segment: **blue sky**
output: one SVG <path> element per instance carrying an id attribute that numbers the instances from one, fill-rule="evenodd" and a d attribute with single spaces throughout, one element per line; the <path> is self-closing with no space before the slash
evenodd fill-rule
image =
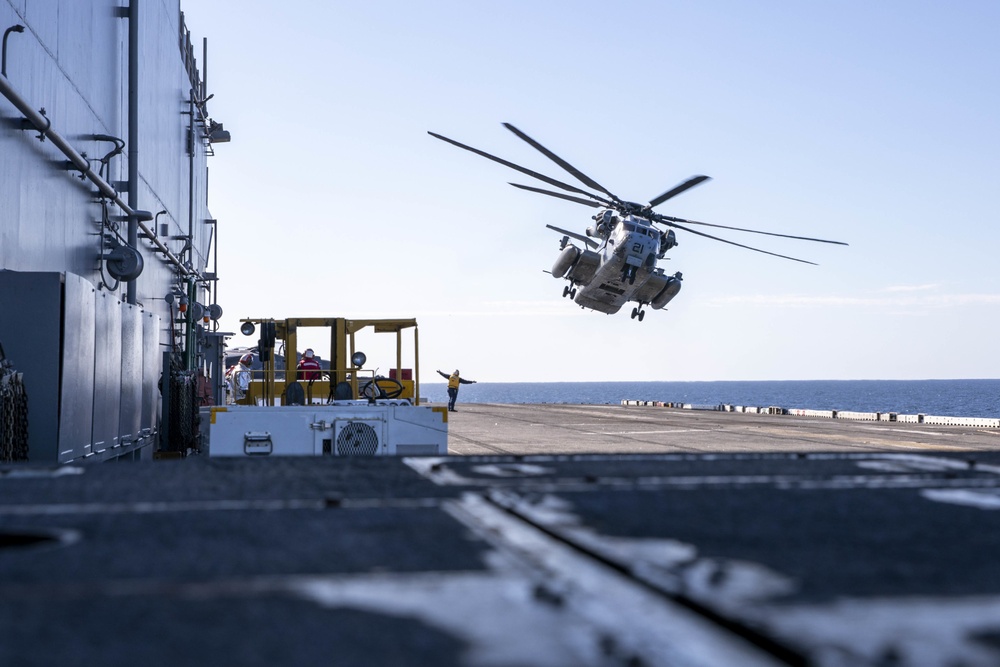
<path id="1" fill-rule="evenodd" d="M 415 317 L 419 321 L 422 380 L 436 380 L 433 369 L 454 370 L 479 381 L 729 380 L 999 378 L 1000 278 L 996 257 L 1000 243 L 1000 48 L 995 37 L 1000 7 L 996 2 L 522 2 L 285 2 L 201 0 L 181 3 L 197 44 L 208 37 L 209 113 L 233 134 L 210 161 L 210 208 L 220 223 L 220 296 L 225 330 L 237 331 L 239 317 Z M 665 311 L 649 311 L 644 322 L 582 310 L 561 297 L 563 283 L 548 276 L 560 239 L 546 224 L 583 231 L 593 210 L 509 187 L 527 177 L 427 136 L 429 129 L 567 182 L 573 178 L 502 127 L 509 121 L 625 199 L 645 201 L 696 173 L 714 178 L 657 208 L 665 214 L 726 225 L 847 241 L 849 248 L 720 231 L 725 238 L 819 263 L 808 267 L 680 232 L 665 269 L 684 273 L 683 290 Z M 392 366 L 391 339 L 358 340 L 375 366 Z"/>

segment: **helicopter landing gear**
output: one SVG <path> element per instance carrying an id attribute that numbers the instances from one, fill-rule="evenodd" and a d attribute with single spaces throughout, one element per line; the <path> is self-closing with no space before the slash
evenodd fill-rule
<path id="1" fill-rule="evenodd" d="M 566 285 L 568 286 L 564 286 L 563 295 L 564 298 L 568 296 L 572 299 L 575 298 L 576 292 L 576 288 L 570 285 Z"/>
<path id="2" fill-rule="evenodd" d="M 637 319 L 641 322 L 644 318 L 645 310 L 640 307 L 632 308 L 631 317 L 633 319 Z"/>

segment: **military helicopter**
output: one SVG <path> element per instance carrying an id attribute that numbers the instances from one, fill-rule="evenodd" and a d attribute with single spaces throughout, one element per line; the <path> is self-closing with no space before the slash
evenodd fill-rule
<path id="1" fill-rule="evenodd" d="M 753 251 L 808 264 L 815 263 L 734 242 L 692 229 L 684 225 L 697 225 L 829 244 L 848 245 L 842 242 L 706 223 L 655 213 L 653 208 L 711 178 L 703 175 L 694 176 L 643 204 L 623 200 L 511 124 L 503 123 L 506 128 L 554 162 L 597 194 L 560 181 L 433 132 L 427 132 L 432 136 L 573 194 L 569 194 L 516 183 L 508 183 L 517 188 L 566 200 L 598 209 L 584 235 L 550 225 L 545 226 L 562 234 L 560 252 L 551 271 L 553 277 L 568 280 L 562 294 L 582 307 L 609 314 L 617 313 L 628 301 L 638 303 L 631 311 L 631 318 L 643 321 L 645 314 L 644 305 L 660 310 L 679 293 L 683 277 L 680 271 L 668 276 L 657 264 L 670 249 L 678 245 L 674 228 Z M 582 242 L 582 248 L 570 243 L 570 238 Z M 667 229 L 658 229 L 653 225 L 664 225 Z"/>

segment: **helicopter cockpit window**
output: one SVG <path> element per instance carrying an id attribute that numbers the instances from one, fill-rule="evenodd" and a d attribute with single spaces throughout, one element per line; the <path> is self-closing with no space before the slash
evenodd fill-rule
<path id="1" fill-rule="evenodd" d="M 635 231 L 636 229 L 635 225 L 631 223 L 624 223 L 624 227 L 626 231 Z"/>

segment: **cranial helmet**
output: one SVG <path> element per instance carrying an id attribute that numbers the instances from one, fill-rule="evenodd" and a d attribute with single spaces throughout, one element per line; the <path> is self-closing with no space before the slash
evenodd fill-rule
<path id="1" fill-rule="evenodd" d="M 250 353 L 245 353 L 240 359 L 240 363 L 246 365 L 250 365 L 253 361 L 253 355 Z"/>
<path id="2" fill-rule="evenodd" d="M 460 375 L 460 373 L 458 369 L 457 368 L 454 372 L 454 375 Z"/>
<path id="3" fill-rule="evenodd" d="M 307 358 L 313 358 L 314 354 L 314 352 L 311 348 L 307 348 L 305 351 L 303 356 Z"/>

